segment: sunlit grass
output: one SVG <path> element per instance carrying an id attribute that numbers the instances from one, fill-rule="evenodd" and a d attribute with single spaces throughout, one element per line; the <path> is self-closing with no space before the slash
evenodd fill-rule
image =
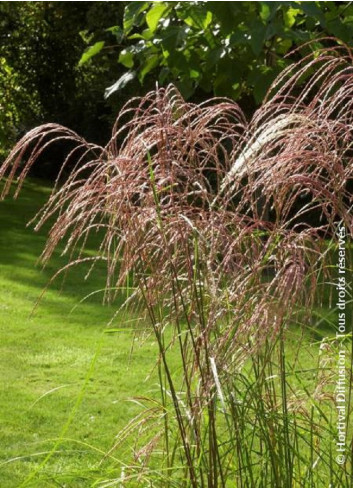
<path id="1" fill-rule="evenodd" d="M 118 316 L 108 328 L 120 330 L 112 334 L 104 333 L 115 309 L 111 306 L 101 306 L 102 294 L 93 295 L 81 305 L 79 301 L 93 290 L 100 289 L 105 281 L 104 269 L 98 267 L 91 281 L 83 281 L 84 269 L 75 269 L 67 276 L 64 286 L 60 280 L 51 285 L 36 310 L 32 314 L 35 303 L 54 271 L 64 263 L 57 252 L 45 271 L 35 265 L 44 245 L 46 230 L 36 233 L 24 226 L 48 195 L 50 189 L 39 181 L 29 180 L 18 200 L 8 199 L 0 203 L 0 253 L 1 267 L 0 271 L 1 389 L 0 405 L 1 439 L 0 487 L 17 487 L 22 484 L 33 487 L 59 487 L 66 486 L 89 487 L 102 483 L 113 485 L 121 476 L 122 463 L 131 464 L 129 441 L 110 452 L 116 436 L 141 410 L 139 406 L 126 400 L 131 397 L 146 396 L 158 399 L 159 391 L 157 376 L 153 370 L 158 353 L 152 337 L 146 339 L 134 338 L 131 320 L 133 316 Z M 289 328 L 286 334 L 286 351 L 288 380 L 293 388 L 303 393 L 315 387 L 320 345 L 323 338 L 332 336 L 334 329 L 335 311 L 329 308 L 327 302 L 315 311 L 319 321 Z M 157 486 L 166 480 L 157 458 L 151 461 L 146 477 L 131 482 L 143 486 L 150 480 Z M 169 482 L 178 485 L 180 475 L 177 466 Z M 244 437 L 251 437 L 252 427 L 250 423 L 244 427 Z M 179 366 L 174 362 L 173 379 L 181 375 Z M 248 369 L 245 365 L 243 373 L 250 380 L 252 376 L 250 363 Z M 93 360 L 95 360 L 93 373 L 88 375 Z M 256 467 L 254 471 L 255 477 L 260 468 Z M 72 415 L 71 425 L 66 426 Z M 301 454 L 308 457 L 308 451 Z M 50 453 L 50 458 L 43 464 Z"/>
<path id="2" fill-rule="evenodd" d="M 32 316 L 33 307 L 49 278 L 60 263 L 59 253 L 55 254 L 49 268 L 43 271 L 35 263 L 42 250 L 45 238 L 44 232 L 34 234 L 32 229 L 25 228 L 25 224 L 48 195 L 49 189 L 38 181 L 26 182 L 24 192 L 17 201 L 10 199 L 0 203 L 0 364 L 1 393 L 0 398 L 0 483 L 1 487 L 19 487 L 31 473 L 37 469 L 60 435 L 83 388 L 84 395 L 70 426 L 64 436 L 65 440 L 57 447 L 58 453 L 27 483 L 31 486 L 91 486 L 96 478 L 106 476 L 109 460 L 98 466 L 104 454 L 113 444 L 115 435 L 140 409 L 126 399 L 133 396 L 151 395 L 158 388 L 154 383 L 154 374 L 146 381 L 156 361 L 156 347 L 152 340 L 134 339 L 130 323 L 124 324 L 125 318 L 120 315 L 109 328 L 123 329 L 113 334 L 103 333 L 115 309 L 101 304 L 101 294 L 79 305 L 79 300 L 93 290 L 100 288 L 103 271 L 98 271 L 88 284 L 83 279 L 84 271 L 77 269 L 70 273 L 62 290 L 60 281 L 52 285 Z M 97 352 L 93 374 L 84 387 L 85 377 Z M 130 354 L 133 346 L 136 354 Z M 70 314 L 74 305 L 78 307 Z"/>

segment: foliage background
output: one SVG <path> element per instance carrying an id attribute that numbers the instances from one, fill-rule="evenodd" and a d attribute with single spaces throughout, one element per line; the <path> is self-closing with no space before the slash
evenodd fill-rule
<path id="1" fill-rule="evenodd" d="M 16 140 L 31 128 L 45 122 L 56 122 L 70 127 L 88 139 L 104 144 L 110 138 L 110 129 L 120 108 L 131 96 L 140 95 L 155 87 L 156 80 L 162 86 L 172 82 L 176 84 L 185 98 L 200 101 L 212 95 L 230 97 L 240 103 L 244 111 L 250 115 L 261 102 L 274 77 L 289 63 L 306 53 L 305 48 L 290 58 L 285 57 L 289 52 L 310 39 L 334 36 L 352 45 L 353 33 L 353 2 L 128 2 L 16 2 L 2 1 L 0 7 L 0 156 L 5 156 Z M 51 177 L 56 173 L 60 157 L 60 150 L 58 156 L 52 155 L 41 165 L 40 176 Z M 330 41 L 321 41 L 316 44 L 317 48 Z"/>

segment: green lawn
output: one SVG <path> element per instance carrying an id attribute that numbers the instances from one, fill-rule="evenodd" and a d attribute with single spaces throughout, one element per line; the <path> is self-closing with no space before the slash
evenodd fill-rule
<path id="1" fill-rule="evenodd" d="M 18 200 L 8 198 L 0 204 L 0 328 L 1 332 L 0 369 L 0 487 L 17 487 L 24 483 L 32 487 L 91 486 L 97 479 L 118 476 L 107 470 L 108 461 L 99 466 L 103 455 L 114 443 L 114 437 L 140 408 L 127 399 L 132 396 L 150 395 L 159 388 L 153 380 L 145 381 L 156 363 L 157 351 L 152 339 L 134 338 L 130 323 L 124 325 L 125 317 L 119 316 L 110 327 L 126 329 L 110 335 L 104 332 L 114 311 L 114 307 L 102 306 L 100 294 L 79 305 L 80 300 L 90 292 L 103 286 L 104 268 L 98 268 L 91 281 L 84 281 L 84 269 L 76 269 L 68 275 L 64 287 L 59 279 L 48 291 L 32 316 L 31 313 L 36 300 L 54 272 L 65 261 L 56 253 L 48 268 L 43 270 L 35 263 L 45 243 L 45 231 L 38 233 L 24 226 L 48 196 L 50 190 L 37 180 L 28 180 Z M 53 448 L 57 452 L 41 467 L 47 455 Z M 56 447 L 55 442 L 61 435 L 64 439 Z M 119 458 L 122 454 L 114 452 L 113 456 Z M 70 314 L 74 305 L 79 306 Z M 135 354 L 130 354 L 133 345 Z M 32 479 L 25 482 L 31 474 Z"/>
<path id="2" fill-rule="evenodd" d="M 88 267 L 76 267 L 67 275 L 64 285 L 59 279 L 50 286 L 36 310 L 31 314 L 37 299 L 56 270 L 65 263 L 58 249 L 47 268 L 43 270 L 36 262 L 44 246 L 47 229 L 37 233 L 24 226 L 49 196 L 50 189 L 40 181 L 29 179 L 17 201 L 9 198 L 0 203 L 0 326 L 1 331 L 0 372 L 0 487 L 89 487 L 103 485 L 105 480 L 114 480 L 120 476 L 121 461 L 131 462 L 131 450 L 127 444 L 113 451 L 110 458 L 105 455 L 114 444 L 117 433 L 142 409 L 128 398 L 142 396 L 160 398 L 156 371 L 157 347 L 152 336 L 146 338 L 131 329 L 133 316 L 118 315 L 109 327 L 120 330 L 113 333 L 107 331 L 107 325 L 117 306 L 103 306 L 101 293 L 91 296 L 87 301 L 79 302 L 91 292 L 104 288 L 105 269 L 102 264 L 88 281 L 83 280 Z M 318 316 L 311 326 L 305 324 L 302 336 L 300 328 L 290 327 L 287 333 L 286 352 L 289 367 L 288 376 L 295 389 L 314 388 L 313 380 L 319 357 L 320 342 L 324 336 L 334 336 L 336 312 L 325 305 L 317 311 Z M 178 369 L 173 367 L 173 374 L 178 376 Z"/>

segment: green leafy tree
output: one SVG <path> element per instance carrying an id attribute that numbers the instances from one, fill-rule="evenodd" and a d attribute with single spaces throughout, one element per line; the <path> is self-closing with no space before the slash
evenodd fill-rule
<path id="1" fill-rule="evenodd" d="M 104 90 L 125 72 L 124 66 L 117 63 L 115 45 L 102 51 L 100 57 L 84 64 L 78 65 L 82 53 L 95 36 L 112 38 L 111 32 L 105 28 L 111 21 L 123 25 L 124 2 L 91 2 L 9 2 L 0 2 L 0 154 L 5 155 L 19 135 L 39 124 L 46 122 L 56 122 L 68 126 L 93 140 L 104 142 L 109 138 L 111 125 L 118 107 L 124 100 L 104 100 Z M 128 92 L 123 96 L 131 96 Z"/>
<path id="2" fill-rule="evenodd" d="M 150 76 L 163 84 L 174 81 L 186 98 L 202 93 L 228 96 L 234 99 L 245 98 L 252 107 L 259 104 L 276 75 L 290 62 L 285 56 L 291 50 L 309 40 L 328 36 L 338 38 L 347 43 L 351 43 L 353 38 L 353 2 L 206 2 L 134 2 L 127 3 L 124 14 L 123 28 L 111 26 L 110 31 L 117 36 L 119 42 L 124 41 L 128 46 L 119 50 L 118 60 L 126 69 L 126 73 L 108 93 L 120 89 L 136 77 L 142 85 Z M 83 56 L 81 62 L 99 53 L 104 46 L 97 40 Z M 317 48 L 323 43 L 317 42 Z"/>
<path id="3" fill-rule="evenodd" d="M 70 108 L 70 96 L 75 87 L 75 63 L 84 45 L 83 41 L 78 42 L 77 29 L 79 11 L 75 4 L 68 8 L 61 2 L 1 2 L 0 6 L 1 18 L 1 29 L 0 33 L 2 49 L 1 54 L 4 66 L 8 67 L 7 73 L 2 72 L 3 85 L 8 84 L 7 92 L 21 117 L 21 126 L 27 127 L 41 119 L 45 120 L 50 116 L 60 121 L 66 119 Z M 16 86 L 10 82 L 13 77 L 16 81 Z M 81 14 L 81 24 L 83 19 Z"/>

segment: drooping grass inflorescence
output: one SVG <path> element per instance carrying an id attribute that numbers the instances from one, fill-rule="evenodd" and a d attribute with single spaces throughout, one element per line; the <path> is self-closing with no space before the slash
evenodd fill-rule
<path id="1" fill-rule="evenodd" d="M 161 483 L 197 487 L 224 487 L 233 484 L 243 487 L 290 487 L 311 481 L 318 485 L 329 476 L 331 484 L 347 484 L 349 467 L 334 467 L 329 445 L 322 440 L 334 431 L 326 413 L 296 374 L 296 359 L 289 374 L 286 356 L 286 336 L 292 325 L 310 321 L 314 305 L 323 293 L 323 284 L 331 280 L 332 256 L 326 242 L 333 237 L 338 222 L 344 223 L 348 236 L 352 236 L 352 177 L 353 85 L 352 52 L 341 45 L 306 57 L 286 69 L 273 84 L 266 99 L 248 123 L 239 106 L 231 100 L 217 98 L 198 105 L 185 102 L 175 87 L 159 88 L 143 97 L 131 100 L 120 112 L 107 147 L 92 145 L 73 132 L 53 123 L 34 129 L 20 140 L 0 169 L 0 177 L 7 177 L 3 198 L 16 178 L 19 183 L 18 191 L 31 166 L 49 145 L 64 139 L 73 145 L 62 167 L 75 163 L 66 181 L 59 176 L 49 200 L 37 217 L 37 229 L 50 220 L 51 227 L 42 258 L 46 263 L 61 241 L 73 265 L 85 259 L 83 252 L 90 233 L 98 231 L 102 237 L 100 247 L 92 261 L 103 259 L 106 263 L 106 299 L 113 301 L 127 281 L 134 285 L 126 303 L 136 303 L 145 309 L 158 345 L 161 398 L 159 422 L 163 434 L 154 429 L 145 446 L 137 451 L 134 467 L 147 457 L 150 464 L 156 463 L 151 452 L 159 453 Z M 177 355 L 179 371 L 174 371 L 170 355 Z M 316 472 L 316 465 L 324 466 L 325 477 Z M 302 393 L 289 381 L 294 375 Z M 147 466 L 141 462 L 141 474 Z"/>

